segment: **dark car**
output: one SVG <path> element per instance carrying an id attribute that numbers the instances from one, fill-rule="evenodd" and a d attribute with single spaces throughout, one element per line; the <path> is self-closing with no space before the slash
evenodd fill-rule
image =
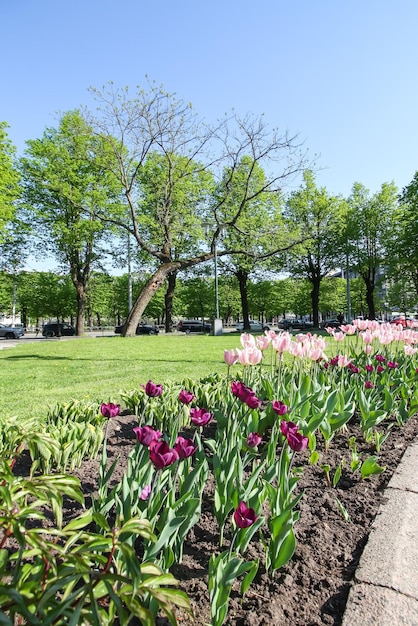
<path id="1" fill-rule="evenodd" d="M 337 319 L 329 319 L 329 320 L 322 321 L 320 325 L 322 329 L 331 328 L 338 328 L 342 325 L 340 324 L 345 324 L 345 320 L 341 321 Z"/>
<path id="2" fill-rule="evenodd" d="M 63 322 L 64 323 L 47 323 L 43 325 L 42 332 L 42 336 L 49 338 L 57 336 L 75 336 L 76 332 L 75 328 L 71 325 L 67 323 Z"/>
<path id="3" fill-rule="evenodd" d="M 203 333 L 209 333 L 211 330 L 211 324 L 208 322 L 204 322 L 201 320 L 183 320 L 178 323 L 177 327 L 177 331 L 184 332 L 187 334 L 200 332 Z"/>
<path id="4" fill-rule="evenodd" d="M 279 329 L 286 330 L 288 330 L 292 328 L 292 321 L 294 320 L 284 318 L 279 321 L 277 325 Z"/>
<path id="5" fill-rule="evenodd" d="M 143 323 L 139 323 L 136 329 L 136 335 L 154 335 L 159 334 L 159 328 L 156 326 Z M 124 326 L 120 325 L 115 327 L 115 333 L 117 334 L 121 334 L 123 330 Z"/>
<path id="6" fill-rule="evenodd" d="M 299 319 L 283 319 L 278 322 L 278 328 L 286 330 L 290 330 L 295 329 L 305 330 L 309 328 L 313 328 L 313 324 L 312 322 Z"/>

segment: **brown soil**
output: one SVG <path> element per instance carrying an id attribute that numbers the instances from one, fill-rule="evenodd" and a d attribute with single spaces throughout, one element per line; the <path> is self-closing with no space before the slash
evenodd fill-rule
<path id="1" fill-rule="evenodd" d="M 349 431 L 335 437 L 325 457 L 322 452 L 320 462 L 310 467 L 301 456 L 305 469 L 299 486 L 305 493 L 299 503 L 300 517 L 295 528 L 298 544 L 292 560 L 276 574 L 274 580 L 270 580 L 262 567 L 262 548 L 255 536 L 247 551 L 248 560 L 261 559 L 259 571 L 243 600 L 233 587 L 226 624 L 244 626 L 309 626 L 330 625 L 337 626 L 341 624 L 350 586 L 373 521 L 385 497 L 384 491 L 406 448 L 418 432 L 418 416 L 399 428 L 393 428 L 379 455 L 379 464 L 387 467 L 384 473 L 361 481 L 357 472 L 354 476 L 350 469 L 351 456 L 347 443 L 350 436 L 356 436 L 359 455 L 364 458 L 374 452 L 365 444 L 361 444 L 361 434 L 356 426 L 349 426 Z M 183 562 L 171 570 L 189 596 L 195 613 L 193 620 L 186 615 L 178 614 L 179 623 L 202 626 L 210 623 L 207 582 L 208 561 L 211 554 L 219 549 L 217 543 L 217 526 L 212 514 L 211 498 L 208 493 L 203 502 L 200 522 L 193 528 L 186 542 Z M 124 463 L 135 442 L 133 428 L 137 423 L 135 416 L 127 415 L 112 419 L 107 453 L 111 462 L 117 454 L 120 458 L 114 479 L 119 480 L 124 468 Z M 80 479 L 86 496 L 87 504 L 97 485 L 98 460 L 85 462 L 74 472 Z M 330 464 L 333 473 L 343 457 L 347 460 L 337 488 L 328 487 L 321 463 Z M 337 504 L 337 497 L 350 517 L 350 521 L 345 520 Z M 164 617 L 158 621 L 161 626 L 169 623 Z M 66 513 L 74 515 L 74 508 Z"/>

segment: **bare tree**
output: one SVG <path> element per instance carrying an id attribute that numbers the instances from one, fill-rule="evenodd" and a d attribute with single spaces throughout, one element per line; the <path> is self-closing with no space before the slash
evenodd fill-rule
<path id="1" fill-rule="evenodd" d="M 124 335 L 133 335 L 147 304 L 169 275 L 212 259 L 221 228 L 239 229 L 239 219 L 248 204 L 265 194 L 277 194 L 288 179 L 296 175 L 306 167 L 306 156 L 301 151 L 296 138 L 269 129 L 263 119 L 248 115 L 242 118 L 234 113 L 211 126 L 199 120 L 190 105 L 165 92 L 154 84 L 150 84 L 148 90 L 138 90 L 136 97 L 131 99 L 127 89 L 115 89 L 112 85 L 104 91 L 92 90 L 99 105 L 98 113 L 88 119 L 102 139 L 106 136 L 116 158 L 109 160 L 109 164 L 118 163 L 113 172 L 122 186 L 127 209 L 124 215 L 116 212 L 103 213 L 102 218 L 130 232 L 153 268 L 151 277 L 137 298 L 127 318 Z M 157 153 L 165 164 L 165 180 L 150 204 L 150 194 L 145 201 L 141 175 L 149 158 Z M 196 197 L 196 206 L 184 202 L 183 210 L 176 194 L 186 179 L 196 179 L 204 174 L 213 179 L 201 197 Z M 247 167 L 237 195 L 237 186 L 231 184 L 243 158 L 248 156 L 252 165 Z M 237 250 L 217 250 L 218 255 L 247 254 L 245 248 Z M 213 224 L 209 246 L 205 238 L 204 222 Z M 264 167 L 266 176 L 261 179 L 254 176 L 258 167 Z M 231 213 L 231 197 L 232 193 L 234 209 Z M 129 212 L 129 224 L 125 214 Z"/>

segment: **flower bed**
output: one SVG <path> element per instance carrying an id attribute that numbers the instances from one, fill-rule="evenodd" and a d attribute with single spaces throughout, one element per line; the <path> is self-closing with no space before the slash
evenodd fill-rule
<path id="1" fill-rule="evenodd" d="M 128 623 L 130 614 L 153 621 L 159 608 L 170 617 L 169 602 L 180 603 L 181 620 L 199 624 L 337 624 L 343 608 L 348 582 L 389 473 L 385 466 L 395 466 L 408 439 L 415 433 L 417 405 L 416 332 L 367 323 L 367 327 L 346 326 L 344 335 L 337 334 L 327 351 L 324 338 L 309 334 L 292 337 L 287 333 L 269 333 L 257 340 L 250 335 L 241 335 L 242 349 L 226 352 L 227 375 L 200 381 L 182 381 L 180 387 L 149 383 L 122 398 L 130 415 L 120 418 L 118 406 L 105 402 L 100 409 L 106 425 L 102 459 L 83 461 L 82 470 L 74 470 L 82 479 L 84 494 L 91 494 L 91 512 L 80 521 L 72 521 L 67 532 L 87 528 L 96 538 L 85 537 L 104 552 L 94 565 L 98 581 L 85 597 L 87 605 L 103 619 L 117 613 L 122 623 Z M 172 571 L 191 600 L 194 618 L 187 617 L 187 599 L 169 586 L 174 582 L 162 573 Z M 152 564 L 157 591 L 150 589 L 139 570 L 142 562 Z M 47 590 L 49 571 L 42 556 L 38 570 Z M 66 540 L 82 551 L 83 536 Z M 42 451 L 32 445 L 31 452 L 41 466 Z M 137 600 L 137 606 L 129 599 L 128 587 Z M 102 546 L 96 534 L 107 536 Z M 311 583 L 309 571 L 316 572 Z M 90 568 L 94 560 L 89 552 Z"/>

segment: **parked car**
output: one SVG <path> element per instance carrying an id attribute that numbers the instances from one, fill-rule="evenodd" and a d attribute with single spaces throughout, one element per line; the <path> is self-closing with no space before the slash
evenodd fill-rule
<path id="1" fill-rule="evenodd" d="M 320 326 L 322 329 L 331 328 L 339 328 L 341 325 L 346 323 L 345 320 L 341 321 L 337 319 L 330 319 L 322 322 L 321 322 Z"/>
<path id="2" fill-rule="evenodd" d="M 63 322 L 61 323 L 47 323 L 43 325 L 42 332 L 42 336 L 49 338 L 57 336 L 73 336 L 77 333 L 74 327 L 67 323 Z"/>
<path id="3" fill-rule="evenodd" d="M 403 326 L 403 327 L 407 327 L 411 328 L 417 326 L 418 326 L 418 320 L 415 320 L 411 318 L 405 317 L 398 317 L 393 319 L 388 323 L 393 324 L 399 324 Z"/>
<path id="4" fill-rule="evenodd" d="M 270 326 L 265 323 L 259 322 L 260 321 L 249 320 L 250 330 L 250 332 L 260 332 L 268 330 L 270 330 Z M 243 322 L 239 322 L 236 326 L 236 330 L 239 332 L 243 332 L 244 330 L 244 324 Z"/>
<path id="5" fill-rule="evenodd" d="M 281 329 L 286 330 L 299 329 L 304 330 L 309 328 L 313 328 L 313 324 L 312 322 L 299 319 L 283 319 L 278 322 L 278 328 Z"/>
<path id="6" fill-rule="evenodd" d="M 24 328 L 19 326 L 11 326 L 0 324 L 0 337 L 2 337 L 6 339 L 18 339 L 22 336 L 24 335 Z"/>
<path id="7" fill-rule="evenodd" d="M 208 322 L 200 320 L 183 320 L 178 323 L 177 328 L 178 331 L 188 334 L 195 332 L 200 332 L 209 333 L 211 330 L 211 324 Z"/>
<path id="8" fill-rule="evenodd" d="M 159 334 L 159 328 L 156 326 L 143 323 L 139 323 L 136 329 L 136 335 L 154 335 Z M 114 332 L 117 334 L 121 334 L 123 330 L 124 325 L 118 325 L 120 326 L 116 326 Z"/>

